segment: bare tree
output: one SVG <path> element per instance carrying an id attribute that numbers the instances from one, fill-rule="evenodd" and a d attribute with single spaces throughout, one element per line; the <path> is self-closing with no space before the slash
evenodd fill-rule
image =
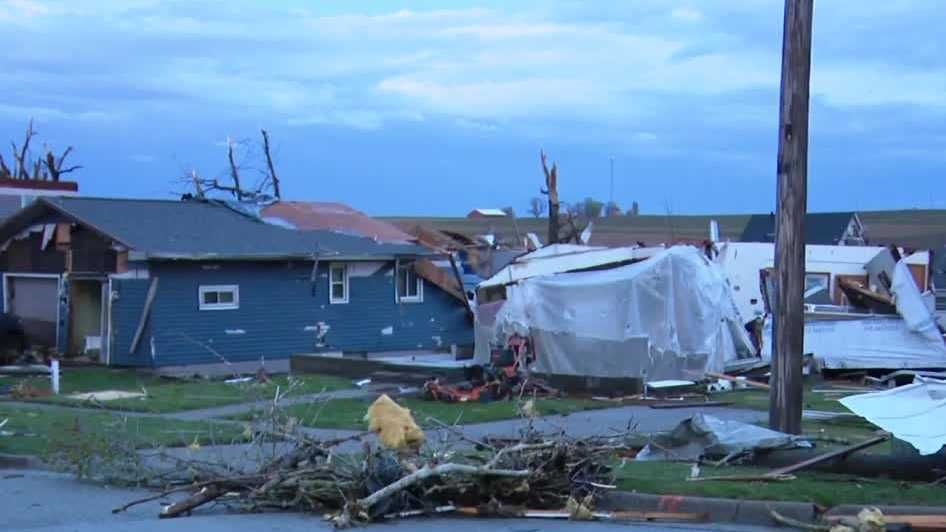
<path id="1" fill-rule="evenodd" d="M 545 188 L 540 190 L 541 194 L 548 196 L 548 244 L 559 243 L 559 200 L 557 186 L 557 165 L 553 162 L 551 169 L 547 167 L 546 154 L 540 150 L 540 158 L 545 178 Z"/>
<path id="2" fill-rule="evenodd" d="M 247 188 L 241 172 L 247 167 L 238 164 L 234 147 L 238 144 L 228 137 L 227 142 L 227 150 L 228 172 L 230 183 L 222 183 L 218 178 L 202 178 L 195 169 L 181 179 L 193 187 L 195 197 L 204 198 L 215 192 L 221 192 L 234 197 L 239 201 L 246 201 L 262 203 L 281 199 L 280 184 L 272 157 L 270 139 L 268 133 L 265 129 L 261 129 L 263 156 L 265 160 L 266 170 L 258 170 L 263 176 L 254 188 Z"/>
<path id="3" fill-rule="evenodd" d="M 47 146 L 43 146 L 43 155 L 34 160 L 31 159 L 30 144 L 34 136 L 39 133 L 33 129 L 33 122 L 31 118 L 27 128 L 22 145 L 18 147 L 15 142 L 11 142 L 13 159 L 13 169 L 9 167 L 0 153 L 0 178 L 11 179 L 59 181 L 61 176 L 82 168 L 81 164 L 68 167 L 64 167 L 65 160 L 72 151 L 72 146 L 67 147 L 58 158 Z"/>
<path id="4" fill-rule="evenodd" d="M 532 197 L 530 200 L 529 210 L 528 212 L 536 218 L 540 217 L 545 213 L 546 205 L 540 197 Z"/>

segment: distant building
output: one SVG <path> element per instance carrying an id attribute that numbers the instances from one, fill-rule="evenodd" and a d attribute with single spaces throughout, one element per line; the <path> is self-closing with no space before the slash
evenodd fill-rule
<path id="1" fill-rule="evenodd" d="M 70 181 L 58 181 L 23 179 L 0 179 L 0 221 L 8 217 L 33 201 L 36 197 L 45 196 L 78 196 L 78 183 Z"/>
<path id="2" fill-rule="evenodd" d="M 507 217 L 507 213 L 501 209 L 485 208 L 478 208 L 470 211 L 466 216 L 468 219 L 489 218 L 502 218 Z"/>
<path id="3" fill-rule="evenodd" d="M 809 245 L 866 245 L 867 241 L 863 225 L 855 212 L 837 212 L 835 213 L 807 213 L 805 217 L 805 243 Z M 763 215 L 751 215 L 740 239 L 743 242 L 775 242 L 775 214 Z"/>

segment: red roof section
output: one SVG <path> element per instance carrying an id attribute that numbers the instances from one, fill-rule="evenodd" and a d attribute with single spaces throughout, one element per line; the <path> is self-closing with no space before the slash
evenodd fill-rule
<path id="1" fill-rule="evenodd" d="M 281 201 L 262 208 L 261 216 L 269 221 L 276 221 L 300 230 L 325 230 L 371 238 L 384 243 L 401 243 L 415 241 L 414 237 L 391 224 L 377 220 L 345 204 L 332 202 L 313 202 Z"/>

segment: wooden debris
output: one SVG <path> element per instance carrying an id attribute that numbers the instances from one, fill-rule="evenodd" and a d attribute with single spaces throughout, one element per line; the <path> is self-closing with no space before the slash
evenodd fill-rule
<path id="1" fill-rule="evenodd" d="M 789 466 L 770 471 L 765 475 L 772 476 L 786 475 L 829 460 L 845 456 L 853 452 L 867 448 L 883 442 L 888 439 L 888 435 L 884 435 L 873 438 L 839 449 L 834 450 Z"/>
<path id="2" fill-rule="evenodd" d="M 741 383 L 747 386 L 761 389 L 770 390 L 770 385 L 768 384 L 747 379 L 743 379 L 724 374 L 711 372 L 706 372 L 705 375 L 712 378 L 724 380 L 736 383 Z"/>

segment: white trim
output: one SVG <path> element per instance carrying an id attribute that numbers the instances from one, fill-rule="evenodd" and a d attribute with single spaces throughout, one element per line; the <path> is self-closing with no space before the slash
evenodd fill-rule
<path id="1" fill-rule="evenodd" d="M 200 285 L 198 289 L 198 306 L 199 310 L 233 310 L 239 308 L 239 285 Z M 204 303 L 204 294 L 211 292 L 233 292 L 233 303 Z"/>
<path id="2" fill-rule="evenodd" d="M 412 267 L 405 268 L 400 267 L 395 278 L 395 287 L 396 301 L 399 303 L 423 303 L 423 289 L 424 285 L 423 280 Z M 401 271 L 403 271 L 408 275 L 413 275 L 415 278 L 415 285 L 417 294 L 412 296 L 402 296 L 399 292 L 399 276 Z"/>
<path id="3" fill-rule="evenodd" d="M 328 288 L 329 304 L 345 304 L 349 303 L 350 297 L 350 284 L 349 280 L 350 276 L 348 264 L 344 263 L 340 263 L 334 262 L 329 264 L 328 281 Z M 344 298 L 335 298 L 333 292 L 333 279 L 332 272 L 337 269 L 341 269 L 343 273 L 343 278 Z"/>

